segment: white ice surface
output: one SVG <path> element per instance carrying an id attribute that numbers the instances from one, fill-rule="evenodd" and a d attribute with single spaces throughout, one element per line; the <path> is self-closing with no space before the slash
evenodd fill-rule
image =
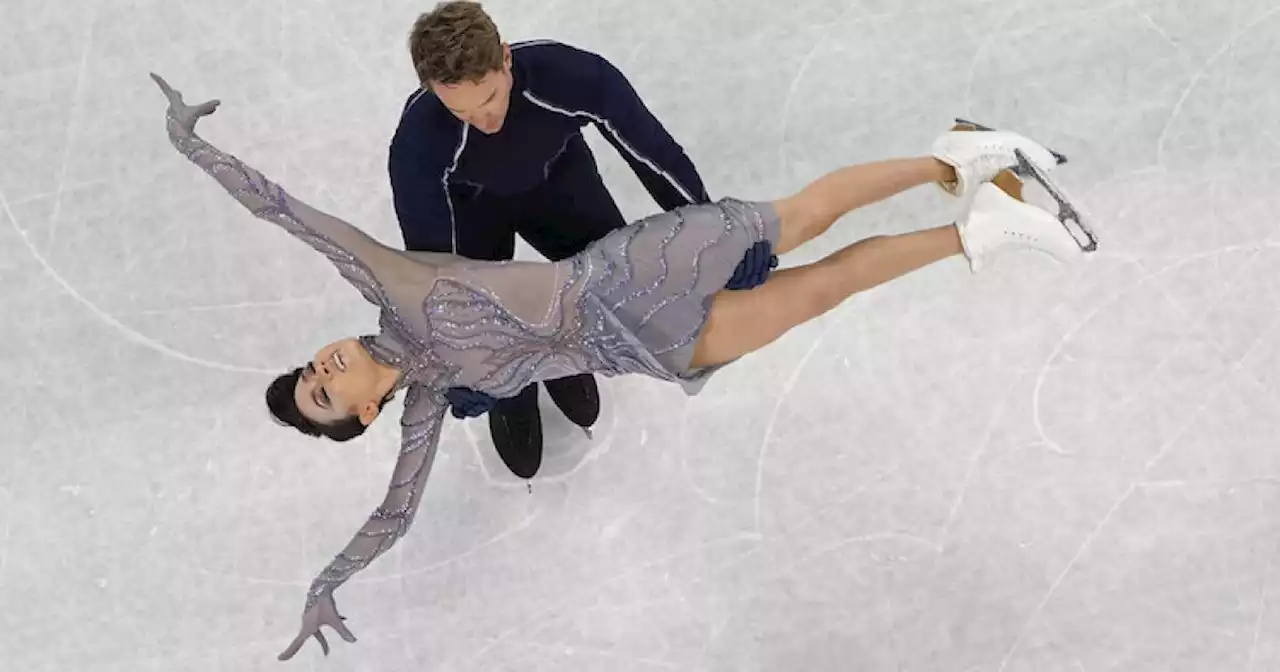
<path id="1" fill-rule="evenodd" d="M 400 106 L 415 84 L 403 42 L 414 17 L 432 2 L 5 0 L 0 54 L 0 666 L 5 672 L 182 672 L 274 670 L 841 671 L 1016 672 L 1280 670 L 1277 545 L 1280 540 L 1280 362 L 1276 334 L 1280 301 L 1280 6 L 1273 0 L 1066 0 L 1055 2 L 836 0 L 493 0 L 487 4 L 509 39 L 554 38 L 600 52 L 618 64 L 697 163 L 713 196 L 778 197 L 837 165 L 921 153 L 955 115 L 1023 132 L 1071 156 L 1057 179 L 1092 215 L 1104 247 L 1089 264 L 1063 269 L 1032 255 L 1008 256 L 977 277 L 953 259 L 862 296 L 721 374 L 700 398 L 643 378 L 605 381 L 605 411 L 592 442 L 547 409 L 547 461 L 530 494 L 500 467 L 483 420 L 449 423 L 418 521 L 407 539 L 337 594 L 358 641 L 323 658 L 314 642 L 285 666 L 274 659 L 295 634 L 306 585 L 378 503 L 398 447 L 390 419 L 350 446 L 312 441 L 270 423 L 261 399 L 269 378 L 334 338 L 368 331 L 374 313 L 307 247 L 247 215 L 166 143 L 154 69 L 192 98 L 224 101 L 203 132 L 306 198 L 398 244 L 384 161 Z M 803 263 L 865 236 L 948 222 L 952 205 L 930 186 L 857 213 L 784 263 Z M 607 180 L 631 218 L 656 208 L 617 154 L 591 130 Z"/>

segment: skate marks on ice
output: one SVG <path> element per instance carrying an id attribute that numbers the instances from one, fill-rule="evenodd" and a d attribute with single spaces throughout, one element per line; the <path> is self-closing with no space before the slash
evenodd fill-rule
<path id="1" fill-rule="evenodd" d="M 1203 176 L 1174 173 L 1158 168 L 1123 177 L 1093 190 L 1088 200 L 1102 203 L 1110 213 L 1116 244 L 1100 255 L 1119 266 L 1099 269 L 1107 283 L 1121 285 L 1094 299 L 1081 300 L 1081 316 L 1065 327 L 1060 338 L 1038 368 L 1032 395 L 1031 416 L 1041 443 L 1057 452 L 1068 452 L 1046 427 L 1044 393 L 1052 374 L 1067 375 L 1068 366 L 1123 370 L 1120 381 L 1089 378 L 1080 381 L 1101 384 L 1082 398 L 1089 408 L 1132 409 L 1148 391 L 1162 384 L 1160 378 L 1179 374 L 1170 368 L 1203 347 L 1221 359 L 1219 370 L 1197 381 L 1197 392 L 1206 392 L 1232 374 L 1247 373 L 1252 357 L 1264 351 L 1274 335 L 1276 312 L 1270 301 L 1280 258 L 1280 226 L 1271 215 L 1280 207 L 1280 197 L 1270 188 L 1280 176 L 1280 164 L 1265 166 L 1247 166 Z M 1163 450 L 1150 458 L 1147 468 L 1157 461 Z"/>
<path id="2" fill-rule="evenodd" d="M 1273 411 L 1277 392 L 1256 379 L 1254 369 L 1265 369 L 1274 353 L 1280 314 L 1265 299 L 1280 287 L 1280 228 L 1272 219 L 1236 227 L 1232 217 L 1249 218 L 1254 210 L 1274 213 L 1275 195 L 1250 203 L 1277 175 L 1277 166 L 1239 168 L 1235 173 L 1179 179 L 1158 168 L 1120 180 L 1116 190 L 1129 189 L 1134 206 L 1111 209 L 1134 226 L 1121 232 L 1131 243 L 1158 248 L 1146 257 L 1133 248 L 1103 256 L 1136 269 L 1136 276 L 1109 295 L 1103 296 L 1064 332 L 1036 374 L 1031 401 L 1032 422 L 1040 444 L 1067 458 L 1112 459 L 1129 483 L 1087 533 L 1020 628 L 998 669 L 1005 670 L 1025 647 L 1029 633 L 1084 558 L 1098 550 L 1097 541 L 1137 496 L 1156 491 L 1196 489 L 1232 492 L 1240 488 L 1280 486 L 1272 468 L 1252 469 L 1237 464 L 1252 461 L 1238 447 L 1216 455 L 1217 463 L 1197 455 L 1169 465 L 1174 450 L 1195 432 L 1213 437 L 1216 433 L 1199 427 L 1239 404 L 1238 397 L 1259 396 Z M 1056 414 L 1057 430 L 1047 427 L 1046 408 L 1070 407 L 1070 402 L 1049 403 L 1045 397 L 1056 376 L 1065 380 L 1062 385 L 1090 398 L 1071 414 Z M 1173 408 L 1161 414 L 1158 432 L 1136 432 L 1139 417 L 1152 402 Z M 1133 430 L 1110 431 L 1110 438 L 1141 444 L 1136 451 L 1082 428 L 1133 425 Z M 1148 200 L 1172 193 L 1181 195 L 1163 213 Z M 1253 628 L 1250 658 L 1252 662 L 1265 610 L 1265 600 Z M 1125 368 L 1112 378 L 1083 370 L 1091 366 Z M 1116 458 L 1105 458 L 1102 445 L 1121 449 Z M 1183 219 L 1196 227 L 1169 226 Z M 1202 437 L 1188 446 L 1196 450 L 1206 439 Z M 1126 322 L 1125 313 L 1140 315 Z"/>
<path id="3" fill-rule="evenodd" d="M 85 308 L 91 315 L 135 344 L 148 348 L 162 355 L 190 364 L 213 369 L 239 373 L 272 374 L 278 371 L 244 366 L 215 361 L 187 354 L 169 346 L 132 328 L 99 307 L 79 291 L 42 255 L 18 220 L 6 196 L 0 191 L 0 210 L 22 242 L 30 256 L 51 279 L 62 289 L 64 293 Z M 57 202 L 61 202 L 60 194 Z"/>
<path id="4" fill-rule="evenodd" d="M 102 207 L 101 197 L 110 186 L 119 198 L 106 206 L 125 222 L 139 218 L 139 211 L 121 211 L 126 204 L 136 206 L 148 187 L 154 188 L 155 174 L 131 164 L 126 173 L 137 180 L 122 188 L 109 176 L 116 171 L 92 172 L 101 164 L 114 162 L 116 168 L 132 159 L 120 159 L 119 145 L 108 146 L 113 134 L 95 134 L 95 124 L 111 123 L 121 118 L 136 119 L 134 112 L 154 104 L 154 99 L 137 97 L 121 107 L 118 95 L 132 87 L 123 85 L 122 56 L 104 43 L 103 35 L 115 26 L 103 26 L 96 3 L 76 18 L 79 34 L 71 40 L 75 51 L 47 64 L 50 69 L 33 78 L 15 77 L 19 86 L 30 84 L 34 91 L 23 90 L 3 103 L 13 131 L 29 145 L 45 144 L 51 170 L 22 161 L 27 175 L 6 176 L 9 188 L 0 191 L 0 214 L 20 239 L 24 250 L 55 288 L 85 310 L 89 316 L 129 342 L 177 361 L 203 368 L 236 373 L 269 374 L 277 371 L 196 355 L 129 322 L 124 310 L 109 308 L 91 295 L 103 293 L 102 278 L 77 280 L 54 255 L 63 242 L 84 237 L 86 226 L 101 223 L 85 221 L 82 200 L 100 199 L 91 206 Z M 122 264 L 110 256 L 94 266 L 114 265 L 114 279 L 129 275 L 132 259 Z M 286 302 L 256 302 L 203 308 L 212 309 L 274 308 Z M 168 26 L 192 30 L 194 23 L 182 21 Z M 164 145 L 162 129 L 155 144 Z M 145 79 L 145 71 L 139 71 L 138 83 Z M 179 307 L 175 311 L 200 309 Z"/>
<path id="5" fill-rule="evenodd" d="M 1194 74 L 1172 108 L 1168 119 L 1162 129 L 1156 144 L 1156 163 L 1163 166 L 1166 162 L 1166 147 L 1171 133 L 1193 93 L 1205 80 L 1218 62 L 1225 56 L 1229 55 L 1232 51 L 1244 38 L 1274 19 L 1280 14 L 1280 4 L 1254 18 L 1248 23 L 1232 33 L 1223 43 L 1220 48 L 1209 57 Z M 1277 139 L 1273 137 L 1270 139 L 1274 145 Z M 1260 123 L 1256 128 L 1262 128 Z"/>

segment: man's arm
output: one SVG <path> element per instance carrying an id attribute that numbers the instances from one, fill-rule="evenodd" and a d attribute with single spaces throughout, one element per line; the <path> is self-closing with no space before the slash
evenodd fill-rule
<path id="1" fill-rule="evenodd" d="M 555 60 L 563 65 L 567 75 L 557 86 L 563 93 L 564 101 L 537 99 L 535 103 L 567 114 L 589 117 L 628 163 L 654 199 L 665 210 L 711 200 L 693 163 L 682 148 L 647 107 L 623 73 L 606 59 L 596 54 L 559 44 Z"/>
<path id="2" fill-rule="evenodd" d="M 388 168 L 395 209 L 406 250 L 451 253 L 456 253 L 455 221 L 447 185 L 448 177 L 454 166 L 454 159 L 466 140 L 466 128 L 457 137 L 447 138 L 426 137 L 427 130 L 407 129 L 402 125 L 392 142 L 389 153 Z M 431 151 L 427 147 L 447 145 L 448 151 Z M 415 119 L 403 123 L 416 123 Z"/>

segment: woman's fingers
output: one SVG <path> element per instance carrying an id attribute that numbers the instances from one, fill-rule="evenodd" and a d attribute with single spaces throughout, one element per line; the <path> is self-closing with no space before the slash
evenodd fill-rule
<path id="1" fill-rule="evenodd" d="M 151 78 L 155 81 L 162 91 L 170 101 L 172 103 L 181 103 L 181 95 L 176 91 L 160 76 L 154 73 L 151 73 Z"/>
<path id="2" fill-rule="evenodd" d="M 211 114 L 215 111 L 220 104 L 220 100 L 214 100 L 208 101 L 196 107 L 193 111 L 196 116 L 203 116 Z"/>

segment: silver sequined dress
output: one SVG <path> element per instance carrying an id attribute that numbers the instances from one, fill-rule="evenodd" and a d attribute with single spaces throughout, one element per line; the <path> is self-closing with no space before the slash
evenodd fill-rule
<path id="1" fill-rule="evenodd" d="M 198 137 L 189 114 L 171 109 L 168 118 L 169 139 L 182 154 L 208 173 L 255 216 L 278 225 L 328 258 L 344 278 L 381 310 L 378 333 L 360 339 L 374 358 L 403 372 L 400 388 L 405 391 L 401 449 L 385 499 L 347 546 L 313 581 L 307 603 L 336 588 L 402 537 L 411 524 L 436 452 L 440 427 L 447 408 L 443 393 L 451 386 L 467 387 L 499 398 L 512 396 L 532 382 L 582 373 L 606 375 L 641 374 L 680 384 L 693 395 L 714 371 L 690 369 L 693 346 L 705 323 L 711 296 L 725 287 L 747 250 L 760 240 L 778 244 L 779 220 L 771 204 L 728 199 L 654 215 L 610 234 L 578 255 L 557 263 L 473 261 L 446 254 L 404 251 L 385 246 L 348 223 L 310 207 L 250 167 Z"/>

